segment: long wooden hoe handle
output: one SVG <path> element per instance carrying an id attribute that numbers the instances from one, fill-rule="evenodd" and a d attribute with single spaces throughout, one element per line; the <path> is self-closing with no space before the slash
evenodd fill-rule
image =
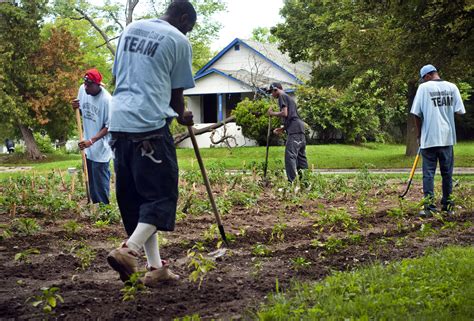
<path id="1" fill-rule="evenodd" d="M 89 187 L 89 182 L 87 166 L 87 162 L 85 152 L 84 150 L 81 150 L 82 162 L 82 166 L 87 196 L 87 200 L 89 204 L 91 201 L 91 199 Z M 76 108 L 75 111 L 77 127 L 80 141 L 83 141 L 83 132 L 80 113 L 78 108 Z"/>
<path id="2" fill-rule="evenodd" d="M 268 166 L 269 147 L 270 138 L 271 134 L 271 116 L 269 116 L 268 127 L 267 133 L 266 150 L 266 154 L 264 166 L 264 181 L 266 178 Z"/>
<path id="3" fill-rule="evenodd" d="M 226 236 L 219 214 L 212 192 L 209 181 L 200 152 L 193 130 L 193 126 L 187 126 L 190 138 L 192 142 L 196 157 L 198 161 L 202 175 L 203 179 L 209 198 L 211 205 L 213 209 L 214 213 L 222 239 L 228 246 L 228 242 Z"/>

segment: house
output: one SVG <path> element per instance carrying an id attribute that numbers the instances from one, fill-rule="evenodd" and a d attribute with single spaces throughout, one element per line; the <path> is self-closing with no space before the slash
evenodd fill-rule
<path id="1" fill-rule="evenodd" d="M 266 87 L 273 82 L 280 82 L 287 92 L 293 92 L 296 86 L 310 77 L 311 65 L 305 62 L 291 63 L 289 56 L 279 51 L 276 44 L 260 43 L 253 40 L 244 40 L 236 38 L 195 74 L 196 87 L 183 91 L 187 101 L 187 107 L 194 113 L 195 128 L 202 128 L 221 121 L 230 116 L 232 111 L 240 101 L 246 98 L 253 99 L 258 89 Z M 226 134 L 235 137 L 228 142 L 235 146 L 248 146 L 255 145 L 255 142 L 244 137 L 239 126 L 234 123 L 227 123 L 225 126 Z M 199 147 L 209 147 L 213 145 L 210 132 L 197 136 Z M 216 132 L 214 141 L 224 134 L 224 128 L 220 127 Z M 180 143 L 180 147 L 192 147 L 191 143 L 189 139 Z"/>

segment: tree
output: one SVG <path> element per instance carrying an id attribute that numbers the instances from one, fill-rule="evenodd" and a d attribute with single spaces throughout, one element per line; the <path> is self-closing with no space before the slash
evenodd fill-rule
<path id="1" fill-rule="evenodd" d="M 9 126 L 18 128 L 26 145 L 27 156 L 32 159 L 40 159 L 41 155 L 33 135 L 33 129 L 46 128 L 57 138 L 66 137 L 74 120 L 70 106 L 70 101 L 74 95 L 73 91 L 77 83 L 76 69 L 80 60 L 80 54 L 78 50 L 78 40 L 65 30 L 59 29 L 52 29 L 43 35 L 41 33 L 41 18 L 45 13 L 45 1 L 24 1 L 20 7 L 0 3 L 1 24 L 0 41 L 1 50 L 0 57 L 0 64 L 2 79 L 0 86 L 0 113 L 2 120 L 6 121 Z"/>
<path id="2" fill-rule="evenodd" d="M 38 53 L 33 57 L 32 62 L 37 68 L 37 74 L 41 79 L 41 88 L 29 101 L 32 109 L 35 113 L 35 117 L 39 125 L 42 126 L 53 140 L 57 139 L 61 142 L 65 143 L 69 134 L 75 129 L 75 119 L 73 111 L 71 107 L 71 101 L 77 96 L 77 80 L 81 78 L 83 68 L 82 65 L 82 54 L 79 49 L 79 41 L 69 31 L 64 28 L 53 28 L 46 31 Z"/>
<path id="3" fill-rule="evenodd" d="M 44 10 L 45 1 L 24 1 L 21 6 L 15 6 L 8 3 L 0 3 L 0 75 L 1 79 L 0 86 L 0 118 L 12 127 L 17 127 L 20 131 L 25 142 L 27 155 L 32 159 L 39 159 L 41 155 L 33 136 L 31 128 L 35 123 L 34 111 L 29 103 L 29 99 L 40 87 L 40 78 L 36 75 L 34 66 L 31 65 L 30 61 L 38 51 L 40 44 L 40 23 Z"/>
<path id="4" fill-rule="evenodd" d="M 278 38 L 271 34 L 270 29 L 266 27 L 257 27 L 252 30 L 252 39 L 261 43 L 276 43 L 278 42 Z"/>
<path id="5" fill-rule="evenodd" d="M 280 48 L 288 52 L 293 61 L 306 60 L 316 62 L 311 84 L 316 87 L 335 87 L 341 89 L 348 87 L 354 77 L 358 77 L 371 68 L 384 75 L 377 85 L 386 89 L 384 100 L 388 103 L 387 108 L 398 108 L 389 102 L 397 101 L 396 96 L 402 93 L 406 96 L 405 110 L 407 114 L 416 91 L 419 67 L 427 63 L 432 63 L 442 70 L 444 76 L 455 81 L 464 80 L 472 83 L 472 73 L 473 31 L 474 21 L 473 8 L 468 1 L 448 1 L 426 0 L 392 2 L 388 1 L 354 1 L 350 0 L 328 1 L 321 0 L 309 1 L 288 0 L 280 13 L 287 21 L 276 26 L 271 32 L 280 39 Z M 407 139 L 407 154 L 416 153 L 416 137 L 411 132 L 414 126 L 409 122 L 405 132 Z"/>
<path id="6" fill-rule="evenodd" d="M 70 0 L 55 0 L 53 7 L 53 11 L 57 17 L 67 18 L 87 21 L 94 30 L 102 39 L 104 44 L 108 49 L 112 58 L 115 54 L 115 46 L 112 42 L 117 39 L 125 26 L 132 22 L 135 19 L 156 18 L 161 16 L 171 1 L 167 0 L 157 3 L 153 0 L 147 1 L 147 6 L 140 9 L 140 14 L 136 14 L 135 11 L 139 4 L 139 0 L 127 0 L 125 7 L 119 2 L 110 0 L 105 1 L 103 5 L 94 5 L 85 0 L 78 1 Z M 189 39 L 193 47 L 193 66 L 194 70 L 200 69 L 212 56 L 209 44 L 217 35 L 222 26 L 211 18 L 217 12 L 224 10 L 225 6 L 222 0 L 193 0 L 192 2 L 198 14 L 198 21 L 192 32 L 189 35 Z"/>

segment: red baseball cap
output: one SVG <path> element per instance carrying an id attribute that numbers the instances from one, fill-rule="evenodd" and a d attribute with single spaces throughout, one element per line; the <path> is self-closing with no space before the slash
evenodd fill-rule
<path id="1" fill-rule="evenodd" d="M 84 78 L 93 82 L 99 85 L 103 85 L 102 80 L 102 76 L 98 70 L 96 69 L 90 69 L 86 71 Z"/>

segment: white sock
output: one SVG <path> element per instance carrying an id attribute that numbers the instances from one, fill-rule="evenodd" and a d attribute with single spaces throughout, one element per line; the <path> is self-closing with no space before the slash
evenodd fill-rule
<path id="1" fill-rule="evenodd" d="M 162 267 L 162 263 L 159 250 L 158 238 L 157 233 L 152 234 L 144 244 L 144 250 L 147 258 L 147 262 L 149 267 L 160 268 Z"/>
<path id="2" fill-rule="evenodd" d="M 157 231 L 156 226 L 152 225 L 153 224 L 142 223 L 138 223 L 137 227 L 136 228 L 126 243 L 127 246 L 131 249 L 138 253 L 140 252 L 140 251 L 143 247 L 145 243 L 150 237 L 152 235 Z"/>

